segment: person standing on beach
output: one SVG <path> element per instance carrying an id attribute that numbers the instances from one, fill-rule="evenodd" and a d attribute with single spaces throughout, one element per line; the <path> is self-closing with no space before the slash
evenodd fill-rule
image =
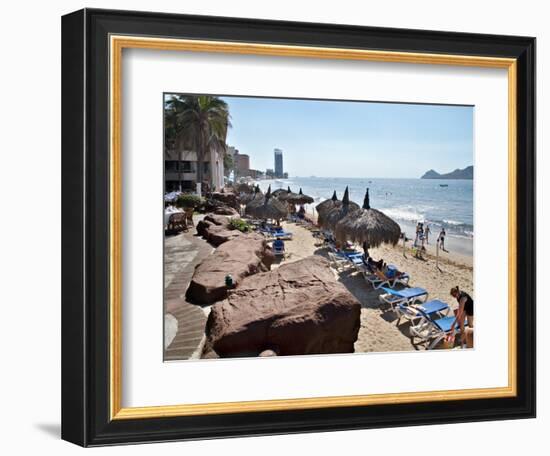
<path id="1" fill-rule="evenodd" d="M 428 224 L 426 224 L 424 231 L 425 240 L 426 244 L 429 244 L 428 240 L 429 234 L 431 231 Z"/>
<path id="2" fill-rule="evenodd" d="M 442 228 L 439 235 L 437 242 L 439 242 L 439 244 L 442 250 L 446 252 L 445 246 L 444 244 L 446 233 L 444 228 Z"/>
<path id="3" fill-rule="evenodd" d="M 413 245 L 415 246 L 413 247 L 418 247 L 418 244 L 420 239 L 420 235 L 422 231 L 422 226 L 420 222 L 418 222 L 416 227 L 415 240 Z"/>
<path id="4" fill-rule="evenodd" d="M 466 317 L 467 319 L 468 327 L 473 330 L 474 326 L 474 302 L 471 296 L 464 291 L 461 291 L 457 285 L 451 289 L 450 293 L 458 302 L 459 306 L 455 313 L 456 318 L 451 327 L 450 333 L 452 338 L 456 324 L 458 323 L 460 330 L 461 343 L 467 343 L 467 348 L 473 348 L 473 338 L 466 337 L 465 325 Z"/>

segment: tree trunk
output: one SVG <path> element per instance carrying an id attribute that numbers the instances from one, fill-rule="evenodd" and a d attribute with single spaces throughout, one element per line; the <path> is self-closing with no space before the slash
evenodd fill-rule
<path id="1" fill-rule="evenodd" d="M 201 137 L 201 139 L 199 139 L 199 143 L 197 149 L 197 167 L 198 165 L 197 174 L 197 182 L 201 184 L 201 191 L 205 191 L 204 190 L 202 186 L 203 182 L 203 169 L 204 169 L 203 165 L 205 152 L 204 149 L 204 142 Z"/>
<path id="2" fill-rule="evenodd" d="M 182 158 L 183 158 L 181 149 L 180 148 L 179 155 L 179 163 L 177 164 L 178 168 L 178 186 L 180 193 L 183 189 L 182 188 L 182 179 L 181 172 Z"/>

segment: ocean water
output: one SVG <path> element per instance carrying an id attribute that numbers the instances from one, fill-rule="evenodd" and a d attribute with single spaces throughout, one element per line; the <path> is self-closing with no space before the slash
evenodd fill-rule
<path id="1" fill-rule="evenodd" d="M 273 190 L 290 186 L 292 191 L 297 192 L 301 186 L 304 193 L 313 197 L 315 201 L 307 210 L 313 212 L 313 207 L 324 200 L 332 197 L 332 192 L 336 190 L 338 198 L 342 198 L 346 185 L 350 188 L 350 199 L 362 206 L 366 188 L 369 188 L 371 207 L 381 210 L 401 225 L 403 229 L 410 237 L 417 222 L 429 223 L 433 240 L 444 227 L 448 237 L 462 240 L 460 250 L 471 255 L 474 232 L 473 215 L 473 180 L 396 179 L 392 178 L 340 178 L 294 177 L 288 179 L 259 181 L 260 186 L 264 192 L 270 184 Z M 441 183 L 448 187 L 440 187 Z"/>

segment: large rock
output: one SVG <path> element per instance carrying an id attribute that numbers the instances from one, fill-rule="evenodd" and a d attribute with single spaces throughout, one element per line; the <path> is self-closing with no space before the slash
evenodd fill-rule
<path id="1" fill-rule="evenodd" d="M 228 298 L 212 307 L 207 324 L 207 351 L 215 351 L 219 357 L 256 356 L 269 349 L 278 355 L 292 355 L 346 353 L 353 353 L 360 326 L 360 303 L 334 276 L 326 259 L 319 256 L 312 256 L 305 259 L 283 265 L 275 270 L 245 278 L 236 289 L 229 292 Z"/>
<path id="2" fill-rule="evenodd" d="M 227 206 L 220 206 L 213 211 L 214 214 L 223 215 L 228 215 L 234 217 L 239 217 L 239 212 L 231 207 Z"/>
<path id="3" fill-rule="evenodd" d="M 209 214 L 202 220 L 198 222 L 196 227 L 197 233 L 214 246 L 218 246 L 228 241 L 241 237 L 242 235 L 241 231 L 230 229 L 230 223 L 231 217 L 223 215 Z"/>
<path id="4" fill-rule="evenodd" d="M 211 245 L 217 247 L 226 242 L 240 238 L 246 235 L 238 230 L 231 230 L 220 226 L 212 225 L 207 231 L 205 238 Z"/>
<path id="5" fill-rule="evenodd" d="M 220 202 L 227 206 L 237 209 L 239 208 L 240 203 L 238 195 L 232 192 L 213 192 L 208 196 L 212 199 Z"/>
<path id="6" fill-rule="evenodd" d="M 234 232 L 240 234 L 237 238 L 223 243 L 212 255 L 208 257 L 200 264 L 196 268 L 186 294 L 187 300 L 199 304 L 210 304 L 223 299 L 227 296 L 227 288 L 225 282 L 225 278 L 228 274 L 232 276 L 235 286 L 239 284 L 243 278 L 252 274 L 269 270 L 274 258 L 272 251 L 268 246 L 263 236 L 255 234 L 246 235 L 236 230 Z"/>

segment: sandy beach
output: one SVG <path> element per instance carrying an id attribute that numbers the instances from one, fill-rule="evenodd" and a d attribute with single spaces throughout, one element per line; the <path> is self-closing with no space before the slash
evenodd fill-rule
<path id="1" fill-rule="evenodd" d="M 370 250 L 371 256 L 377 260 L 382 258 L 386 263 L 396 265 L 400 271 L 408 272 L 411 276 L 410 285 L 426 288 L 429 292 L 429 299 L 439 299 L 449 304 L 452 308 L 456 308 L 456 302 L 449 294 L 450 289 L 456 285 L 474 295 L 472 265 L 472 258 L 467 256 L 451 252 L 440 252 L 439 269 L 436 265 L 434 245 L 429 245 L 423 260 L 414 257 L 411 252 L 409 242 L 404 255 L 402 242 L 395 246 L 384 245 Z M 379 296 L 381 292 L 372 288 L 365 280 L 361 274 L 351 268 L 346 271 L 338 273 L 333 270 L 339 281 L 361 302 L 361 327 L 355 347 L 355 352 L 372 352 L 405 351 L 425 348 L 413 345 L 409 336 L 409 323 L 403 318 L 398 326 L 395 313 L 380 307 Z M 292 262 L 314 254 L 327 256 L 328 250 L 312 235 L 311 231 L 303 226 L 289 222 L 282 222 L 283 229 L 293 233 L 293 239 L 285 242 L 287 255 L 283 262 Z"/>

